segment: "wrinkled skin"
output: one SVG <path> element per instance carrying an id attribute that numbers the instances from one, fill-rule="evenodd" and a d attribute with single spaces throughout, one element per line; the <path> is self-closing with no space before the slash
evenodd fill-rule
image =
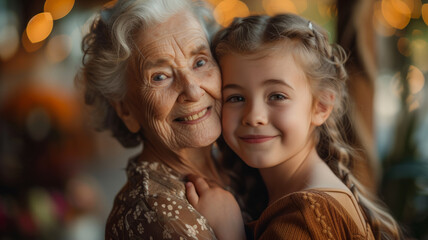
<path id="1" fill-rule="evenodd" d="M 189 155 L 189 151 L 209 146 L 217 139 L 221 131 L 220 121 L 221 95 L 221 86 L 220 73 L 217 65 L 211 54 L 208 42 L 200 24 L 190 13 L 184 12 L 175 15 L 165 22 L 144 30 L 137 38 L 138 50 L 129 65 L 127 78 L 128 92 L 124 100 L 114 104 L 117 112 L 131 132 L 142 131 L 144 138 L 144 152 L 150 151 L 162 156 L 168 149 L 182 157 Z"/>

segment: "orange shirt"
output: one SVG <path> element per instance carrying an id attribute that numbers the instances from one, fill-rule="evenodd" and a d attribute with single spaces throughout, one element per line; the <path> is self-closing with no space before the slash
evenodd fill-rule
<path id="1" fill-rule="evenodd" d="M 312 189 L 289 194 L 276 201 L 267 207 L 258 220 L 247 224 L 253 230 L 255 239 L 375 239 L 369 225 L 361 214 L 361 211 L 354 197 L 347 193 L 341 190 L 327 190 L 325 189 L 319 190 Z"/>

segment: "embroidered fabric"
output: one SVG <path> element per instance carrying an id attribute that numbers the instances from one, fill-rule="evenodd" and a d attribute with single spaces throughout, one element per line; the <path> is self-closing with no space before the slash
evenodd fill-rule
<path id="1" fill-rule="evenodd" d="M 127 173 L 128 181 L 116 197 L 113 208 L 107 222 L 105 239 L 202 239 L 216 239 L 213 230 L 207 223 L 206 219 L 190 205 L 185 195 L 185 188 L 183 177 L 172 169 L 158 162 L 141 162 L 134 158 L 129 161 L 127 169 Z"/>

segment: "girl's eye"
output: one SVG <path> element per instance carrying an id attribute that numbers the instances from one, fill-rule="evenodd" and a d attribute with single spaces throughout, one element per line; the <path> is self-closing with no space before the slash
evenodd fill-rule
<path id="1" fill-rule="evenodd" d="M 233 103 L 237 102 L 241 102 L 245 100 L 242 96 L 231 96 L 227 98 L 226 101 L 226 102 Z"/>
<path id="2" fill-rule="evenodd" d="M 155 74 L 152 76 L 152 80 L 155 81 L 161 81 L 167 79 L 167 76 L 165 74 L 161 74 L 157 73 L 159 74 Z"/>
<path id="3" fill-rule="evenodd" d="M 201 59 L 197 61 L 195 65 L 195 68 L 199 68 L 205 65 L 206 64 L 206 60 L 202 59 Z"/>
<path id="4" fill-rule="evenodd" d="M 279 100 L 286 100 L 287 98 L 285 95 L 281 94 L 274 94 L 270 96 L 269 99 L 270 100 L 276 101 Z"/>

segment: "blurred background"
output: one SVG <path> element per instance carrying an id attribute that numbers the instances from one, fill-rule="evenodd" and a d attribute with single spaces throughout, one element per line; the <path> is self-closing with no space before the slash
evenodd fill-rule
<path id="1" fill-rule="evenodd" d="M 75 86 L 74 77 L 80 66 L 82 55 L 80 43 L 89 20 L 100 8 L 111 5 L 115 1 L 97 0 L 0 0 L 0 240 L 13 239 L 51 239 L 90 240 L 104 239 L 104 226 L 115 195 L 126 181 L 125 171 L 126 159 L 138 153 L 139 149 L 125 149 L 107 132 L 95 132 L 82 102 L 82 94 Z M 364 158 L 353 166 L 360 180 L 383 200 L 404 229 L 415 239 L 428 239 L 428 105 L 426 80 L 428 76 L 428 0 L 210 0 L 216 20 L 225 27 L 234 17 L 260 13 L 273 14 L 288 12 L 299 14 L 322 26 L 328 30 L 332 42 L 339 43 L 350 53 L 348 68 L 350 74 L 349 91 L 352 99 L 351 118 L 357 129 L 351 138 L 361 151 Z"/>

